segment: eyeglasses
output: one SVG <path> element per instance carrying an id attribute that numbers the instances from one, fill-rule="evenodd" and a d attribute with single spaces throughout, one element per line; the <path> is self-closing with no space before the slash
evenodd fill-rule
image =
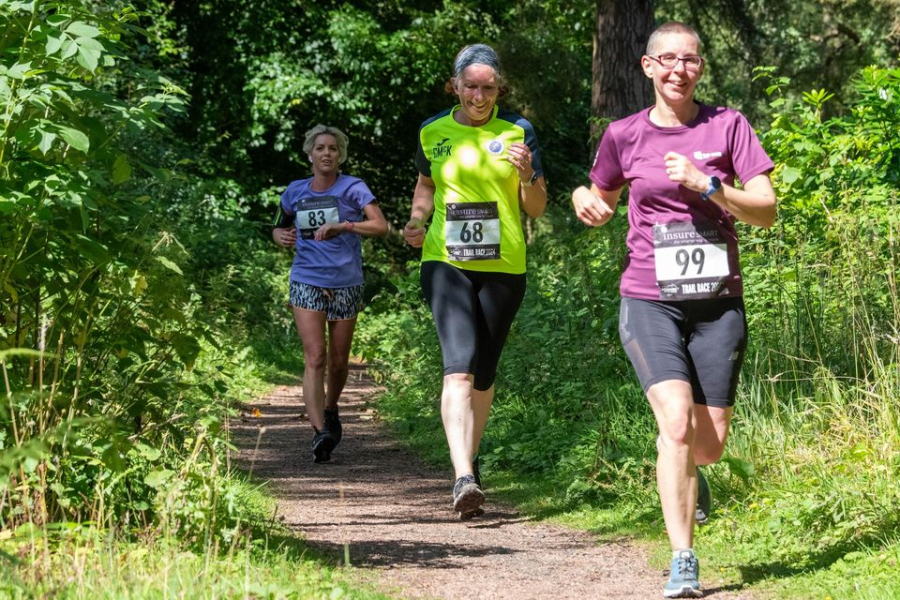
<path id="1" fill-rule="evenodd" d="M 670 69 L 675 69 L 679 61 L 683 63 L 686 70 L 693 71 L 699 71 L 703 65 L 705 60 L 703 57 L 697 56 L 678 57 L 676 54 L 663 54 L 657 56 L 651 55 L 647 55 L 651 58 L 657 61 L 663 68 Z"/>

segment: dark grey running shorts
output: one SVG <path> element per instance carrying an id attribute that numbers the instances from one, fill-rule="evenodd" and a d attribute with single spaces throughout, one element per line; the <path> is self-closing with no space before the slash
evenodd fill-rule
<path id="1" fill-rule="evenodd" d="M 744 305 L 742 297 L 679 301 L 657 301 L 622 297 L 620 306 L 619 329 L 621 341 L 645 392 L 656 383 L 667 380 L 679 380 L 689 382 L 693 389 L 694 403 L 726 408 L 734 405 L 739 374 L 744 357 L 748 337 Z"/>

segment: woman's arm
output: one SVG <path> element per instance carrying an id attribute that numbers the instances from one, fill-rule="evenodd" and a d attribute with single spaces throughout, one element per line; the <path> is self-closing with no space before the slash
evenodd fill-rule
<path id="1" fill-rule="evenodd" d="M 770 180 L 767 174 L 760 174 L 745 182 L 741 190 L 723 183 L 718 191 L 708 197 L 714 202 L 740 220 L 749 224 L 767 228 L 773 224 L 776 214 L 776 197 Z M 697 192 L 706 192 L 709 186 L 709 176 L 700 171 L 686 156 L 673 152 L 665 154 L 666 167 L 669 179 Z"/>
<path id="2" fill-rule="evenodd" d="M 532 153 L 527 144 L 518 142 L 510 145 L 508 152 L 508 161 L 517 169 L 520 182 L 520 189 L 519 200 L 521 208 L 532 218 L 538 218 L 544 213 L 547 202 L 546 184 L 543 176 L 538 177 L 533 185 L 527 186 L 523 184 L 530 181 L 535 172 L 532 161 Z"/>
<path id="3" fill-rule="evenodd" d="M 296 229 L 293 220 L 293 215 L 289 215 L 284 211 L 283 207 L 279 205 L 273 226 L 272 235 L 273 240 L 278 244 L 287 248 L 293 248 L 296 243 Z"/>
<path id="4" fill-rule="evenodd" d="M 371 202 L 362 209 L 367 219 L 360 222 L 343 221 L 342 222 L 324 225 L 317 230 L 314 235 L 314 240 L 319 241 L 326 240 L 342 234 L 351 232 L 367 237 L 373 237 L 385 235 L 388 230 L 388 224 L 380 208 L 377 203 Z"/>
<path id="5" fill-rule="evenodd" d="M 621 187 L 615 190 L 602 190 L 592 182 L 590 189 L 582 185 L 573 191 L 572 196 L 573 208 L 578 219 L 588 226 L 600 226 L 609 221 L 615 213 L 615 209 L 622 191 Z"/>
<path id="6" fill-rule="evenodd" d="M 425 224 L 430 216 L 434 209 L 435 184 L 432 178 L 419 174 L 413 197 L 410 218 L 403 230 L 403 235 L 406 241 L 412 246 L 418 248 L 423 245 L 425 236 Z"/>

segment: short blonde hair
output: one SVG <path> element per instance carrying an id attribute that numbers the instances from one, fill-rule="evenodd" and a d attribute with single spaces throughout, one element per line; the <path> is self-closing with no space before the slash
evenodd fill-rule
<path id="1" fill-rule="evenodd" d="M 339 162 L 343 163 L 347 160 L 349 140 L 347 136 L 338 128 L 321 124 L 317 124 L 316 126 L 306 132 L 303 145 L 303 150 L 307 155 L 311 154 L 313 148 L 317 137 L 321 135 L 331 135 L 336 139 L 339 152 Z"/>
<path id="2" fill-rule="evenodd" d="M 657 44 L 662 36 L 673 33 L 682 34 L 686 34 L 694 37 L 697 43 L 698 52 L 702 52 L 702 42 L 699 35 L 696 30 L 684 23 L 671 21 L 673 22 L 667 22 L 659 26 L 649 37 L 646 48 L 646 55 L 651 55 L 655 54 Z"/>

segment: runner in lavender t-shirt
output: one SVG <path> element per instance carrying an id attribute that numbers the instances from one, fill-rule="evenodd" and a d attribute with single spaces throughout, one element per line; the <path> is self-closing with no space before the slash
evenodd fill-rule
<path id="1" fill-rule="evenodd" d="M 363 281 L 360 236 L 378 236 L 387 234 L 387 222 L 372 193 L 362 180 L 340 173 L 340 165 L 347 157 L 348 139 L 344 133 L 333 127 L 318 125 L 306 132 L 303 147 L 311 164 L 313 177 L 292 182 L 283 194 L 272 232 L 273 241 L 295 253 L 290 278 L 290 302 L 304 351 L 303 397 L 309 421 L 314 430 L 311 448 L 315 462 L 326 462 L 343 436 L 338 411 L 338 402 L 347 378 L 349 355 L 358 312 L 362 309 Z"/>
<path id="2" fill-rule="evenodd" d="M 599 226 L 612 218 L 624 185 L 629 187 L 627 254 L 621 283 L 620 336 L 652 408 L 659 428 L 657 478 L 664 519 L 673 553 L 670 578 L 663 590 L 664 597 L 700 597 L 699 563 L 693 551 L 694 524 L 704 524 L 711 511 L 710 488 L 697 467 L 718 461 L 724 451 L 747 337 L 735 220 L 763 227 L 771 227 L 775 216 L 775 195 L 767 174 L 774 168 L 745 118 L 735 110 L 705 106 L 694 101 L 694 90 L 704 71 L 700 38 L 693 29 L 681 23 L 665 23 L 652 34 L 641 62 L 645 75 L 653 81 L 656 101 L 653 107 L 611 124 L 603 136 L 590 176 L 592 186 L 576 188 L 571 197 L 577 217 L 588 226 Z"/>

